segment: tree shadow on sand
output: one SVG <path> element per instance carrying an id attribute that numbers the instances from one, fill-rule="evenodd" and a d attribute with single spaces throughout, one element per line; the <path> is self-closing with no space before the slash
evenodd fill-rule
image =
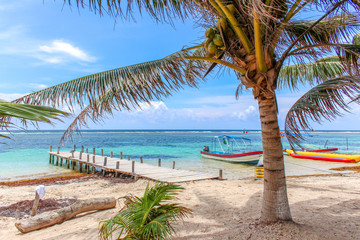
<path id="1" fill-rule="evenodd" d="M 333 199 L 331 196 L 308 200 L 292 204 L 291 207 L 294 222 L 281 222 L 269 225 L 261 224 L 259 220 L 261 211 L 262 191 L 258 191 L 249 198 L 245 205 L 239 207 L 233 204 L 212 196 L 206 196 L 202 193 L 198 192 L 196 194 L 201 204 L 196 205 L 194 211 L 195 216 L 180 223 L 176 227 L 177 235 L 174 239 L 178 240 L 203 239 L 299 239 L 357 239 L 360 235 L 360 199 L 356 199 L 343 201 L 340 199 Z"/>

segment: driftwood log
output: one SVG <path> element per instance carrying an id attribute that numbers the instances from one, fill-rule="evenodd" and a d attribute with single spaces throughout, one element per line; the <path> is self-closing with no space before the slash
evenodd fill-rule
<path id="1" fill-rule="evenodd" d="M 80 200 L 76 201 L 73 205 L 63 208 L 59 209 L 49 212 L 45 212 L 36 216 L 26 219 L 21 222 L 15 223 L 16 228 L 23 233 L 25 233 L 43 228 L 64 222 L 65 221 L 72 218 L 80 213 L 97 210 L 102 210 L 116 207 L 116 200 L 112 196 L 107 198 L 96 198 L 85 200 Z"/>

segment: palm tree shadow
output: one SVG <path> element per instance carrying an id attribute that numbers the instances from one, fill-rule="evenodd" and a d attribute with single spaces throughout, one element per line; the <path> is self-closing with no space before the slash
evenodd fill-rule
<path id="1" fill-rule="evenodd" d="M 187 239 L 246 239 L 252 236 L 242 236 L 239 238 L 239 234 L 243 233 L 241 229 L 250 228 L 250 229 L 257 225 L 260 215 L 260 211 L 262 192 L 258 191 L 250 197 L 244 206 L 239 206 L 239 204 L 234 204 L 224 201 L 219 201 L 219 198 L 212 196 L 206 196 L 200 193 L 197 194 L 200 204 L 196 205 L 193 210 L 196 217 L 192 217 L 178 224 L 176 228 L 177 235 L 186 235 L 184 236 L 174 236 L 178 240 Z M 234 234 L 233 232 L 228 230 L 239 229 L 238 233 Z M 223 219 L 227 219 L 225 223 Z"/>
<path id="2" fill-rule="evenodd" d="M 258 191 L 252 195 L 244 205 L 235 204 L 224 201 L 219 201 L 219 198 L 212 196 L 205 196 L 199 193 L 198 197 L 200 204 L 195 205 L 193 217 L 184 221 L 175 226 L 177 235 L 173 238 L 177 240 L 206 239 L 292 239 L 357 239 L 360 235 L 360 199 L 344 200 L 332 198 L 330 194 L 325 197 L 320 197 L 291 204 L 291 208 L 294 221 L 286 222 L 279 222 L 274 224 L 266 225 L 260 223 L 261 206 L 262 198 L 262 191 Z"/>

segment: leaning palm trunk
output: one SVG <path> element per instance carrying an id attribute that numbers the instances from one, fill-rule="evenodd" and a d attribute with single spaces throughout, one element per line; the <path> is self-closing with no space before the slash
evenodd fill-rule
<path id="1" fill-rule="evenodd" d="M 263 99 L 259 98 L 258 100 L 260 117 L 262 134 L 263 153 L 264 173 L 264 183 L 263 200 L 261 216 L 261 220 L 264 222 L 273 222 L 279 220 L 291 220 L 291 215 L 287 195 L 287 191 L 284 167 L 284 161 L 282 147 L 279 130 L 275 98 L 269 99 Z"/>

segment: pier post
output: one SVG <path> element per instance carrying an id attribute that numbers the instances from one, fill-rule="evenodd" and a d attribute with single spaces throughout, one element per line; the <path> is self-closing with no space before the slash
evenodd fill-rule
<path id="1" fill-rule="evenodd" d="M 120 159 L 123 159 L 123 152 L 120 152 Z"/>
<path id="2" fill-rule="evenodd" d="M 55 155 L 52 155 L 52 164 L 54 164 L 55 160 Z"/>
<path id="3" fill-rule="evenodd" d="M 89 154 L 87 154 L 87 162 L 89 162 Z"/>
<path id="4" fill-rule="evenodd" d="M 93 163 L 95 163 L 95 155 L 93 155 Z"/>
<path id="5" fill-rule="evenodd" d="M 88 153 L 88 148 L 86 148 L 86 153 Z"/>
<path id="6" fill-rule="evenodd" d="M 56 156 L 56 164 L 58 167 L 59 163 L 59 156 Z"/>
<path id="7" fill-rule="evenodd" d="M 50 152 L 49 159 L 49 164 L 51 164 L 52 154 Z"/>
<path id="8" fill-rule="evenodd" d="M 50 152 L 52 152 L 52 145 L 50 145 Z"/>
<path id="9" fill-rule="evenodd" d="M 60 150 L 60 146 L 58 146 L 57 149 L 57 154 L 59 154 Z"/>
<path id="10" fill-rule="evenodd" d="M 113 156 L 113 152 L 111 150 L 110 155 L 111 159 Z"/>
<path id="11" fill-rule="evenodd" d="M 95 166 L 92 166 L 92 173 L 95 174 L 96 170 Z"/>
<path id="12" fill-rule="evenodd" d="M 175 161 L 173 161 L 172 169 L 175 169 Z"/>
<path id="13" fill-rule="evenodd" d="M 143 159 L 141 155 L 140 158 L 140 163 L 143 163 Z"/>
<path id="14" fill-rule="evenodd" d="M 76 169 L 75 168 L 75 162 L 76 161 L 72 160 L 72 170 Z"/>
<path id="15" fill-rule="evenodd" d="M 95 155 L 95 151 L 96 152 L 94 147 L 93 150 L 93 155 Z"/>
<path id="16" fill-rule="evenodd" d="M 103 156 L 103 149 L 101 149 L 101 156 Z"/>
<path id="17" fill-rule="evenodd" d="M 74 151 L 76 151 L 76 145 L 74 145 Z"/>
<path id="18" fill-rule="evenodd" d="M 219 178 L 220 180 L 223 179 L 223 169 L 219 169 Z"/>
<path id="19" fill-rule="evenodd" d="M 74 151 L 72 151 L 71 154 L 72 154 L 72 158 L 74 158 Z"/>
<path id="20" fill-rule="evenodd" d="M 83 164 L 79 162 L 79 172 L 82 173 L 82 166 Z"/>
<path id="21" fill-rule="evenodd" d="M 107 164 L 107 157 L 104 157 L 104 164 L 102 165 L 106 166 Z"/>
<path id="22" fill-rule="evenodd" d="M 132 161 L 132 172 L 134 175 L 135 171 L 135 161 Z"/>
<path id="23" fill-rule="evenodd" d="M 63 164 L 63 158 L 60 158 L 60 166 L 64 165 Z"/>
<path id="24" fill-rule="evenodd" d="M 117 161 L 116 164 L 116 169 L 119 169 L 120 163 L 120 161 Z"/>
<path id="25" fill-rule="evenodd" d="M 80 151 L 79 158 L 80 159 L 82 159 L 82 155 L 83 151 Z"/>
<path id="26" fill-rule="evenodd" d="M 159 158 L 158 161 L 158 166 L 161 167 L 161 158 Z"/>
<path id="27" fill-rule="evenodd" d="M 66 159 L 67 167 L 69 170 L 70 166 L 70 160 L 68 159 Z"/>
<path id="28" fill-rule="evenodd" d="M 82 144 L 81 149 L 81 151 L 84 152 L 84 146 Z"/>

